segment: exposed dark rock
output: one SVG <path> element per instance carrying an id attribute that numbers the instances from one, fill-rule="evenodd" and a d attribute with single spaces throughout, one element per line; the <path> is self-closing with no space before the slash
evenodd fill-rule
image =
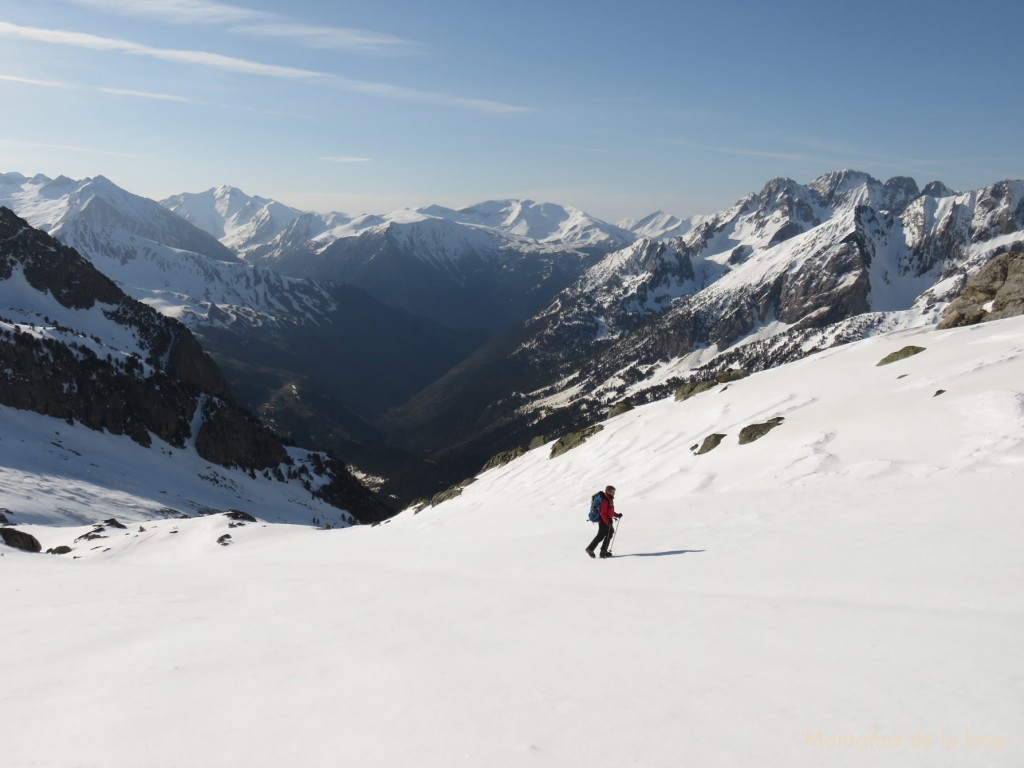
<path id="1" fill-rule="evenodd" d="M 926 350 L 926 348 L 912 345 L 909 345 L 899 350 L 888 355 L 878 362 L 875 366 L 884 366 L 910 357 L 918 354 Z"/>
<path id="2" fill-rule="evenodd" d="M 105 530 L 104 526 L 100 525 L 95 525 L 93 530 L 76 538 L 74 542 L 97 540 L 97 539 L 108 538 L 104 534 Z"/>
<path id="3" fill-rule="evenodd" d="M 604 429 L 603 425 L 598 424 L 573 432 L 558 439 L 552 446 L 550 453 L 550 458 L 554 458 L 580 445 L 593 435 Z"/>
<path id="4" fill-rule="evenodd" d="M 635 406 L 631 403 L 627 401 L 623 401 L 615 404 L 610 409 L 608 413 L 608 417 L 611 418 L 628 412 L 634 409 Z"/>
<path id="5" fill-rule="evenodd" d="M 288 456 L 281 440 L 249 413 L 222 401 L 210 399 L 204 407 L 204 420 L 195 442 L 197 454 L 212 462 L 224 466 L 239 466 L 244 468 L 261 469 L 275 467 L 286 462 Z"/>
<path id="6" fill-rule="evenodd" d="M 224 513 L 225 516 L 233 520 L 255 523 L 259 521 L 254 516 L 246 512 L 240 510 L 232 509 Z"/>
<path id="7" fill-rule="evenodd" d="M 232 538 L 231 534 L 223 534 L 217 539 L 217 543 L 223 546 L 228 546 L 232 542 Z"/>
<path id="8" fill-rule="evenodd" d="M 10 527 L 0 527 L 0 537 L 5 545 L 13 548 L 32 553 L 39 553 L 41 550 L 41 546 L 38 540 L 30 534 Z"/>
<path id="9" fill-rule="evenodd" d="M 939 329 L 958 327 L 1024 314 L 1024 251 L 1012 251 L 995 256 L 976 274 L 969 278 L 961 294 L 947 308 L 939 325 Z"/>
<path id="10" fill-rule="evenodd" d="M 103 524 L 108 527 L 120 529 L 126 529 L 127 527 L 114 518 L 110 518 L 103 521 Z"/>
<path id="11" fill-rule="evenodd" d="M 10 522 L 8 516 L 10 514 L 12 514 L 9 509 L 4 508 L 0 508 L 0 524 L 6 524 Z"/>
<path id="12" fill-rule="evenodd" d="M 702 392 L 707 391 L 717 386 L 717 381 L 704 380 L 702 381 L 690 381 L 680 386 L 676 389 L 674 397 L 676 401 L 684 401 Z"/>
<path id="13" fill-rule="evenodd" d="M 714 433 L 706 437 L 700 447 L 696 452 L 696 455 L 703 455 L 718 447 L 727 435 L 719 433 Z"/>
<path id="14" fill-rule="evenodd" d="M 434 507 L 446 501 L 456 498 L 461 495 L 464 489 L 476 481 L 476 478 L 469 478 L 457 484 L 446 490 L 436 494 L 432 497 L 416 511 L 417 513 L 427 506 Z"/>
<path id="15" fill-rule="evenodd" d="M 756 441 L 778 426 L 784 421 L 784 417 L 775 417 L 765 422 L 749 425 L 745 427 L 740 431 L 739 438 L 739 444 L 744 445 Z"/>
<path id="16" fill-rule="evenodd" d="M 66 545 L 60 545 L 60 546 L 48 549 L 46 551 L 47 554 L 62 555 L 71 553 L 73 550 Z"/>
<path id="17" fill-rule="evenodd" d="M 516 448 L 497 454 L 484 465 L 480 472 L 485 472 L 491 469 L 504 465 L 525 454 L 529 450 L 524 445 Z"/>

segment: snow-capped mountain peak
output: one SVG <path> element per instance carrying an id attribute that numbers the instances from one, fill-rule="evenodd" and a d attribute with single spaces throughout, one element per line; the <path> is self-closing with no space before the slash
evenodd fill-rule
<path id="1" fill-rule="evenodd" d="M 182 193 L 161 201 L 161 205 L 219 239 L 224 245 L 241 254 L 280 235 L 285 229 L 301 216 L 304 212 L 267 198 L 248 195 L 239 189 L 231 186 L 222 185 L 200 193 Z"/>

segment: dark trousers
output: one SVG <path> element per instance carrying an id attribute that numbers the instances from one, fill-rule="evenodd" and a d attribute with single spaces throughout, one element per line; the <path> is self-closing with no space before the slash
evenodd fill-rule
<path id="1" fill-rule="evenodd" d="M 602 552 L 607 552 L 614 532 L 612 524 L 599 520 L 598 523 L 599 528 L 596 536 L 587 548 L 588 550 L 593 551 L 600 542 Z"/>

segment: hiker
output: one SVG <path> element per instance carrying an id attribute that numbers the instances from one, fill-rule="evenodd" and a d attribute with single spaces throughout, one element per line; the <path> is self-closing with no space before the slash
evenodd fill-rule
<path id="1" fill-rule="evenodd" d="M 614 534 L 613 520 L 621 518 L 621 514 L 615 512 L 614 505 L 614 498 L 616 490 L 614 486 L 608 485 L 605 490 L 600 505 L 600 515 L 598 521 L 599 528 L 596 536 L 586 549 L 587 553 L 591 558 L 595 557 L 595 549 L 600 542 L 601 544 L 600 558 L 612 557 L 612 553 L 609 549 L 610 543 Z"/>

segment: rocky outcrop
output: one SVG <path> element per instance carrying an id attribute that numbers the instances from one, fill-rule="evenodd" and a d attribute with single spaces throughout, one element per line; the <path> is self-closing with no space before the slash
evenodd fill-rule
<path id="1" fill-rule="evenodd" d="M 0 527 L 0 540 L 7 546 L 27 552 L 33 553 L 37 553 L 41 551 L 41 546 L 39 541 L 32 535 L 16 529 L 7 527 Z"/>
<path id="2" fill-rule="evenodd" d="M 995 257 L 976 274 L 969 279 L 959 297 L 951 303 L 944 313 L 938 329 L 951 328 L 1024 314 L 1024 251 L 1012 251 Z"/>
<path id="3" fill-rule="evenodd" d="M 0 207 L 0 280 L 22 279 L 40 298 L 25 302 L 30 307 L 49 307 L 41 312 L 18 305 L 0 309 L 0 404 L 127 436 L 143 446 L 150 446 L 154 436 L 181 449 L 193 441 L 197 453 L 215 465 L 265 471 L 283 482 L 293 462 L 280 437 L 236 403 L 220 371 L 185 326 L 128 297 L 89 262 L 48 235 L 35 229 L 6 209 Z M 391 512 L 351 475 L 341 461 L 324 457 L 314 468 L 321 479 L 316 488 L 307 480 L 307 491 L 370 522 Z M 44 313 L 58 315 L 60 323 Z"/>

